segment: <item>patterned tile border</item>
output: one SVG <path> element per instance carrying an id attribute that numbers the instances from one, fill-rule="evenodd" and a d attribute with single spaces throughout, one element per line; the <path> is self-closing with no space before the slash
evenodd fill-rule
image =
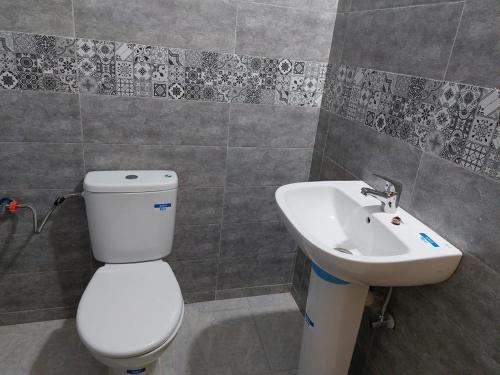
<path id="1" fill-rule="evenodd" d="M 469 85 L 398 74 L 344 65 L 328 68 L 322 106 L 326 110 L 374 129 L 379 132 L 405 141 L 422 150 L 439 156 L 485 176 L 500 180 L 500 91 L 496 89 L 479 87 Z"/>
<path id="2" fill-rule="evenodd" d="M 240 102 L 258 104 L 278 104 L 296 106 L 320 107 L 326 72 L 326 63 L 241 55 L 109 41 L 61 37 L 11 32 L 0 32 L 0 89 L 35 90 L 89 94 L 150 97 L 218 102 Z"/>

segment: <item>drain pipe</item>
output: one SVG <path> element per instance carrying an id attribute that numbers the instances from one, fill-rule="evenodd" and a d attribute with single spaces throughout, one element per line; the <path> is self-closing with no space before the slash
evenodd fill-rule
<path id="1" fill-rule="evenodd" d="M 11 198 L 7 197 L 0 199 L 0 204 L 3 213 L 6 210 L 14 214 L 19 208 L 24 209 L 28 209 L 32 212 L 33 227 L 34 233 L 37 234 L 41 233 L 47 222 L 53 213 L 62 203 L 71 198 L 82 197 L 82 192 L 72 193 L 64 195 L 58 196 L 54 202 L 52 206 L 44 217 L 39 226 L 38 223 L 38 216 L 36 208 L 29 204 L 18 204 L 16 200 Z"/>
<path id="2" fill-rule="evenodd" d="M 386 312 L 388 304 L 392 295 L 393 289 L 393 287 L 390 287 L 385 299 L 381 310 L 378 316 L 378 320 L 371 322 L 372 329 L 373 328 L 385 328 L 394 329 L 395 325 L 395 323 L 394 319 L 392 315 Z"/>

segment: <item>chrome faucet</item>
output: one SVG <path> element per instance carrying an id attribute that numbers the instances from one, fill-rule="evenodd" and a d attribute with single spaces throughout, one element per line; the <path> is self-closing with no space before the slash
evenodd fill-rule
<path id="1" fill-rule="evenodd" d="M 384 212 L 389 213 L 396 213 L 399 203 L 402 191 L 402 183 L 377 174 L 373 175 L 386 181 L 384 191 L 381 191 L 365 187 L 361 189 L 361 193 L 365 196 L 369 195 L 379 200 L 382 204 L 382 208 Z"/>

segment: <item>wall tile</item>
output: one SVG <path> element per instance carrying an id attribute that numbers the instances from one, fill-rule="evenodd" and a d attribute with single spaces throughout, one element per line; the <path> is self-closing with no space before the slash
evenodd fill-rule
<path id="1" fill-rule="evenodd" d="M 51 189 L 63 188 L 72 189 L 78 185 L 83 178 L 83 169 L 82 146 L 78 144 L 32 143 L 0 143 L 0 168 L 5 171 L 9 171 L 9 174 L 3 173 L 0 176 L 0 186 L 4 189 L 28 189 L 32 188 L 45 189 Z"/>
<path id="2" fill-rule="evenodd" d="M 217 285 L 218 289 L 227 289 L 247 287 L 263 285 L 284 284 L 290 282 L 291 271 L 296 253 L 288 253 L 288 254 L 253 256 L 249 257 L 221 259 L 219 267 L 218 280 Z"/>
<path id="3" fill-rule="evenodd" d="M 81 100 L 84 137 L 86 142 L 111 143 L 146 144 L 193 145 L 227 145 L 227 123 L 229 116 L 229 105 L 204 103 L 199 102 L 150 100 L 139 98 L 117 98 L 102 96 L 82 96 Z"/>
<path id="4" fill-rule="evenodd" d="M 343 63 L 364 67 L 399 73 L 420 75 L 439 79 L 443 78 L 457 28 L 462 9 L 463 3 L 450 3 L 443 4 L 368 12 L 350 13 L 346 37 L 342 57 Z"/>
<path id="5" fill-rule="evenodd" d="M 495 0 L 469 0 L 465 2 L 465 7 L 448 69 L 446 76 L 446 80 L 461 82 L 483 86 L 500 88 L 500 74 L 498 74 L 498 61 L 500 61 L 500 43 L 498 43 L 499 33 L 498 26 L 500 23 L 500 3 Z"/>
<path id="6" fill-rule="evenodd" d="M 87 171 L 98 170 L 129 169 L 172 169 L 176 171 L 179 177 L 179 185 L 204 186 L 222 186 L 224 182 L 226 148 L 222 147 L 167 146 L 141 145 L 135 145 L 85 144 L 85 165 Z"/>
<path id="7" fill-rule="evenodd" d="M 487 346 L 489 355 L 500 359 L 499 353 L 496 349 L 500 341 L 500 331 L 491 328 L 497 324 L 498 318 L 496 313 L 500 307 L 500 273 L 496 272 L 486 264 L 465 252 L 458 269 L 450 279 L 443 283 L 419 287 L 420 293 L 430 299 L 437 308 L 438 316 L 445 316 L 459 326 L 463 331 L 481 341 Z M 474 324 L 470 324 L 474 320 Z"/>
<path id="8" fill-rule="evenodd" d="M 255 255 L 266 255 L 293 252 L 296 245 L 287 230 L 281 222 L 261 222 L 259 223 L 229 224 L 225 224 L 222 229 L 221 238 L 221 257 L 237 257 Z"/>
<path id="9" fill-rule="evenodd" d="M 224 223 L 240 223 L 256 221 L 279 221 L 280 219 L 278 208 L 274 195 L 277 187 L 261 187 L 239 188 L 234 188 L 228 187 L 225 192 L 224 205 L 224 215 L 223 219 Z"/>
<path id="10" fill-rule="evenodd" d="M 76 316 L 76 312 L 77 308 L 76 307 L 61 307 L 41 309 L 34 310 L 18 311 L 6 313 L 0 313 L 0 325 L 9 325 L 27 323 L 33 322 L 54 320 L 74 318 Z"/>
<path id="11" fill-rule="evenodd" d="M 402 206 L 409 205 L 420 159 L 421 151 L 398 140 L 379 134 L 371 129 L 354 123 L 333 114 L 325 155 L 349 172 L 378 187 L 383 187 L 383 182 L 373 176 L 374 172 L 403 182 L 403 191 L 401 201 Z"/>
<path id="12" fill-rule="evenodd" d="M 195 225 L 220 223 L 222 214 L 223 188 L 183 188 L 178 191 L 177 203 L 176 222 L 179 225 Z"/>
<path id="13" fill-rule="evenodd" d="M 176 226 L 173 245 L 171 254 L 167 257 L 166 261 L 178 260 L 216 258 L 219 254 L 220 226 L 215 224 L 211 225 L 180 225 Z"/>
<path id="14" fill-rule="evenodd" d="M 257 111 L 254 106 L 249 104 L 238 104 L 236 103 L 231 105 L 231 113 L 229 135 L 229 146 L 292 147 L 312 147 L 316 130 L 319 109 L 315 108 L 309 108 L 278 106 L 260 106 Z"/>
<path id="15" fill-rule="evenodd" d="M 218 300 L 238 298 L 248 297 L 260 295 L 264 295 L 282 293 L 289 293 L 292 284 L 280 284 L 278 285 L 261 286 L 246 288 L 241 288 L 218 290 L 216 292 L 216 299 Z"/>
<path id="16" fill-rule="evenodd" d="M 474 254 L 499 272 L 500 267 L 500 206 L 492 204 L 500 195 L 500 184 L 475 174 L 451 163 L 429 155 L 424 154 L 422 160 L 415 186 L 411 208 L 420 219 L 460 249 L 468 251 Z"/>
<path id="17" fill-rule="evenodd" d="M 76 33 L 78 37 L 136 42 L 151 45 L 160 44 L 176 47 L 225 51 L 234 51 L 234 26 L 236 11 L 236 4 L 229 0 L 173 0 L 166 3 L 161 0 L 148 1 L 144 0 L 124 3 L 118 0 L 104 2 L 97 0 L 74 0 Z"/>
<path id="18" fill-rule="evenodd" d="M 308 181 L 319 181 L 320 179 L 321 168 L 323 159 L 323 153 L 322 153 L 315 150 L 313 152 L 310 169 Z"/>
<path id="19" fill-rule="evenodd" d="M 81 141 L 80 113 L 77 95 L 57 94 L 45 94 L 26 91 L 0 91 L 0 101 L 2 105 L 0 109 L 0 130 L 2 142 L 56 142 L 65 143 Z"/>
<path id="20" fill-rule="evenodd" d="M 74 270 L 72 271 L 58 271 L 24 274 L 14 274 L 4 275 L 0 281 L 0 313 L 58 307 L 63 307 L 67 306 L 71 307 L 76 305 L 89 280 L 90 276 L 88 270 Z"/>
<path id="21" fill-rule="evenodd" d="M 307 11 L 295 9 L 270 6 L 259 4 L 243 4 L 239 6 L 236 35 L 236 53 L 274 57 L 288 56 L 290 58 L 302 60 L 327 61 L 335 17 L 335 13 Z"/>
<path id="22" fill-rule="evenodd" d="M 230 148 L 228 150 L 227 185 L 234 185 L 246 186 L 279 185 L 306 180 L 309 170 L 312 153 L 312 149 L 292 149 L 252 148 Z"/>
<path id="23" fill-rule="evenodd" d="M 345 169 L 326 156 L 323 161 L 320 179 L 322 180 L 339 181 L 344 181 L 359 180 Z"/>
<path id="24" fill-rule="evenodd" d="M 302 8 L 310 10 L 312 9 L 321 10 L 326 10 L 335 11 L 338 4 L 338 0 L 264 0 L 257 3 L 286 7 L 298 8 Z M 247 0 L 249 1 L 243 0 L 242 2 L 254 3 L 253 1 Z"/>
<path id="25" fill-rule="evenodd" d="M 3 275 L 15 273 L 28 273 L 44 271 L 66 270 L 90 268 L 90 244 L 87 227 L 72 227 L 73 230 L 66 230 L 62 232 L 45 230 L 40 234 L 31 233 L 27 234 L 12 235 L 5 237 L 0 237 L 0 251 L 2 255 L 0 262 L 0 274 Z"/>
<path id="26" fill-rule="evenodd" d="M 396 7 L 402 7 L 418 5 L 423 5 L 436 3 L 447 2 L 451 2 L 448 0 L 350 0 L 351 4 L 350 11 L 369 10 L 380 9 Z"/>
<path id="27" fill-rule="evenodd" d="M 4 0 L 2 3 L 2 11 L 0 14 L 0 30 L 6 30 L 36 33 L 45 33 L 54 35 L 69 36 L 74 36 L 72 8 L 72 0 Z"/>
<path id="28" fill-rule="evenodd" d="M 342 55 L 343 51 L 344 43 L 346 36 L 347 29 L 349 16 L 347 13 L 339 13 L 336 15 L 335 26 L 333 32 L 332 41 L 328 63 L 332 65 L 340 64 L 342 60 Z"/>
<path id="29" fill-rule="evenodd" d="M 211 259 L 206 260 L 186 261 L 175 261 L 169 262 L 181 288 L 182 293 L 186 293 L 208 291 L 215 291 L 217 267 L 217 260 Z"/>

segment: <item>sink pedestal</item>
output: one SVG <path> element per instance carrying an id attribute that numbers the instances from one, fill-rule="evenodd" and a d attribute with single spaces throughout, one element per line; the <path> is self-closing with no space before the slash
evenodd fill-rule
<path id="1" fill-rule="evenodd" d="M 326 272 L 313 263 L 310 280 L 301 349 L 298 375 L 346 375 L 349 368 L 362 316 L 368 290 L 368 286 L 348 283 Z"/>

